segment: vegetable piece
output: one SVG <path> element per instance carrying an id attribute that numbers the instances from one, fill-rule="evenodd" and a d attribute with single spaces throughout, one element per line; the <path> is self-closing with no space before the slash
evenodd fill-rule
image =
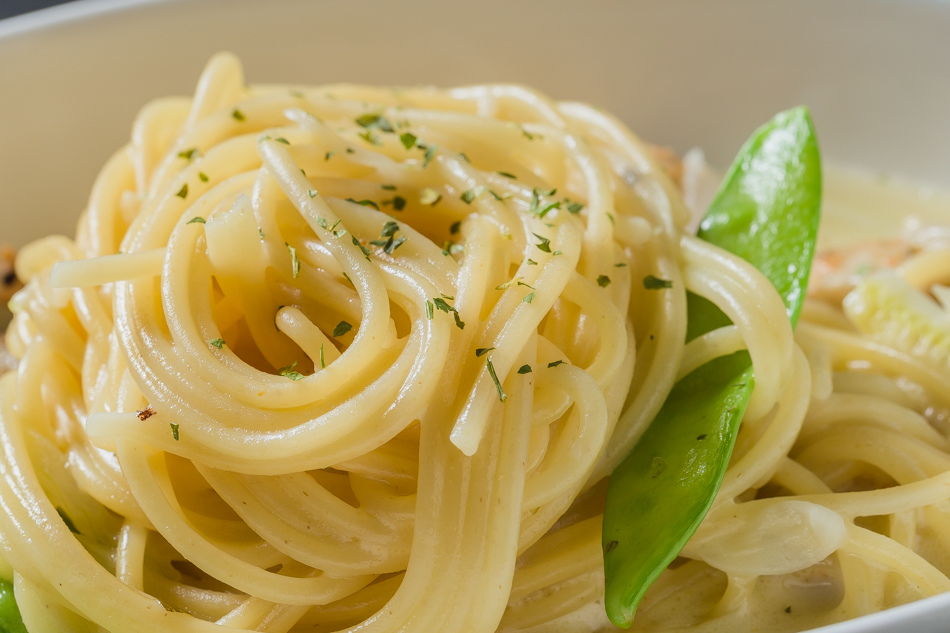
<path id="1" fill-rule="evenodd" d="M 11 582 L 4 580 L 0 580 L 0 632 L 5 633 L 27 633 L 14 597 L 14 590 Z"/>
<path id="2" fill-rule="evenodd" d="M 619 627 L 630 627 L 636 608 L 650 585 L 677 555 L 710 509 L 729 463 L 739 425 L 754 384 L 750 356 L 744 351 L 707 362 L 675 385 L 657 417 L 628 456 L 613 473 L 609 483 L 603 527 L 607 616 Z M 784 301 L 792 324 L 796 324 L 803 302 L 818 228 L 821 186 L 820 159 L 808 110 L 801 107 L 781 113 L 755 133 L 740 151 L 700 227 L 700 237 L 748 260 L 771 281 Z M 713 303 L 691 295 L 688 304 L 688 340 L 729 322 Z"/>
<path id="3" fill-rule="evenodd" d="M 866 277 L 844 298 L 843 305 L 846 314 L 859 331 L 879 342 L 892 347 L 936 368 L 946 367 L 950 361 L 950 312 L 897 274 L 890 271 L 883 271 Z M 938 286 L 933 289 L 939 300 L 943 292 Z"/>

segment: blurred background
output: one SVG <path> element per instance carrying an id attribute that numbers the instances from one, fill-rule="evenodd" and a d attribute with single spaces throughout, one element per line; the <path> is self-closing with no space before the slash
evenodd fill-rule
<path id="1" fill-rule="evenodd" d="M 0 19 L 60 4 L 65 4 L 67 0 L 3 0 L 0 3 Z"/>

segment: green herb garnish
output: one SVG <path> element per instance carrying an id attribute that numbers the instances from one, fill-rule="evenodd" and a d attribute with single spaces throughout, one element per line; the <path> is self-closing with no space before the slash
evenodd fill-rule
<path id="1" fill-rule="evenodd" d="M 550 243 L 550 239 L 541 236 L 537 234 L 532 234 L 541 241 L 535 246 L 540 250 L 544 252 L 551 253 Z"/>
<path id="2" fill-rule="evenodd" d="M 486 361 L 487 368 L 490 375 L 495 385 L 498 395 L 500 401 L 505 403 L 507 396 L 498 378 L 493 365 L 489 357 Z"/>
<path id="3" fill-rule="evenodd" d="M 406 150 L 412 149 L 417 143 L 417 137 L 409 132 L 405 132 L 400 135 L 400 140 L 402 144 Z"/>
<path id="4" fill-rule="evenodd" d="M 384 116 L 377 114 L 364 114 L 356 119 L 355 121 L 359 126 L 368 129 L 366 130 L 377 129 L 383 132 L 393 133 L 394 129 L 390 122 Z"/>
<path id="5" fill-rule="evenodd" d="M 379 205 L 374 201 L 366 199 L 362 200 L 356 200 L 352 198 L 346 198 L 346 201 L 363 206 L 370 206 L 379 211 Z"/>
<path id="6" fill-rule="evenodd" d="M 644 288 L 649 290 L 664 289 L 672 288 L 673 284 L 671 280 L 661 279 L 651 274 L 644 277 L 643 282 Z"/>
<path id="7" fill-rule="evenodd" d="M 420 193 L 419 200 L 420 204 L 425 205 L 433 206 L 441 200 L 441 194 L 430 188 L 424 188 Z"/>
<path id="8" fill-rule="evenodd" d="M 290 253 L 292 265 L 292 274 L 293 278 L 297 278 L 299 276 L 300 268 L 300 264 L 295 247 L 292 246 L 285 242 L 285 245 Z"/>
<path id="9" fill-rule="evenodd" d="M 343 336 L 352 330 L 352 325 L 345 321 L 340 321 L 336 326 L 333 331 L 332 337 L 338 338 Z"/>
<path id="10" fill-rule="evenodd" d="M 483 186 L 479 186 L 474 188 L 468 189 L 461 194 L 460 199 L 467 204 L 471 204 L 479 195 L 484 192 L 486 188 Z"/>
<path id="11" fill-rule="evenodd" d="M 382 247 L 384 251 L 387 255 L 392 255 L 395 249 L 404 243 L 408 239 L 404 236 L 395 239 L 395 233 L 399 231 L 399 226 L 397 222 L 393 221 L 387 221 L 382 230 L 380 239 L 372 240 L 370 244 Z"/>
<path id="12" fill-rule="evenodd" d="M 356 237 L 357 236 L 352 236 L 352 241 L 354 245 L 358 246 L 368 261 L 370 260 L 370 251 L 364 246 L 360 242 Z"/>
<path id="13" fill-rule="evenodd" d="M 296 364 L 297 366 L 297 361 L 293 361 L 289 366 L 283 367 L 278 370 L 278 374 L 284 377 L 288 378 L 292 380 L 297 381 L 301 380 L 304 376 L 295 370 Z"/>

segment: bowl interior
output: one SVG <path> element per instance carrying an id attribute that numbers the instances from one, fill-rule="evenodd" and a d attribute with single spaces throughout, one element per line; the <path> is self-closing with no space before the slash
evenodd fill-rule
<path id="1" fill-rule="evenodd" d="M 5 198 L 3 242 L 18 244 L 51 232 L 71 233 L 95 175 L 110 153 L 127 141 L 134 113 L 149 99 L 170 94 L 189 94 L 205 61 L 217 50 L 231 50 L 243 57 L 249 82 L 428 84 L 447 86 L 478 82 L 517 82 L 534 86 L 556 98 L 588 101 L 618 115 L 643 137 L 683 152 L 694 144 L 703 147 L 712 163 L 723 168 L 752 129 L 779 110 L 805 102 L 813 111 L 825 157 L 878 172 L 903 174 L 915 180 L 950 186 L 950 124 L 946 116 L 950 98 L 944 63 L 950 56 L 950 5 L 943 3 L 802 0 L 795 3 L 777 3 L 602 0 L 598 3 L 482 0 L 478 4 L 409 0 L 395 8 L 381 0 L 353 3 L 340 0 L 281 0 L 265 3 L 248 0 L 85 0 L 0 22 L 0 80 L 4 117 L 0 118 L 0 186 Z"/>

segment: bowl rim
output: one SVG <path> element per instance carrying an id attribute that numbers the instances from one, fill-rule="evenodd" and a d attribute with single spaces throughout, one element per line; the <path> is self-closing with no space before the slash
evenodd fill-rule
<path id="1" fill-rule="evenodd" d="M 71 0 L 61 4 L 55 5 L 0 19 L 0 41 L 9 38 L 39 30 L 107 14 L 121 12 L 127 9 L 133 10 L 142 6 L 178 2 L 182 0 Z"/>

